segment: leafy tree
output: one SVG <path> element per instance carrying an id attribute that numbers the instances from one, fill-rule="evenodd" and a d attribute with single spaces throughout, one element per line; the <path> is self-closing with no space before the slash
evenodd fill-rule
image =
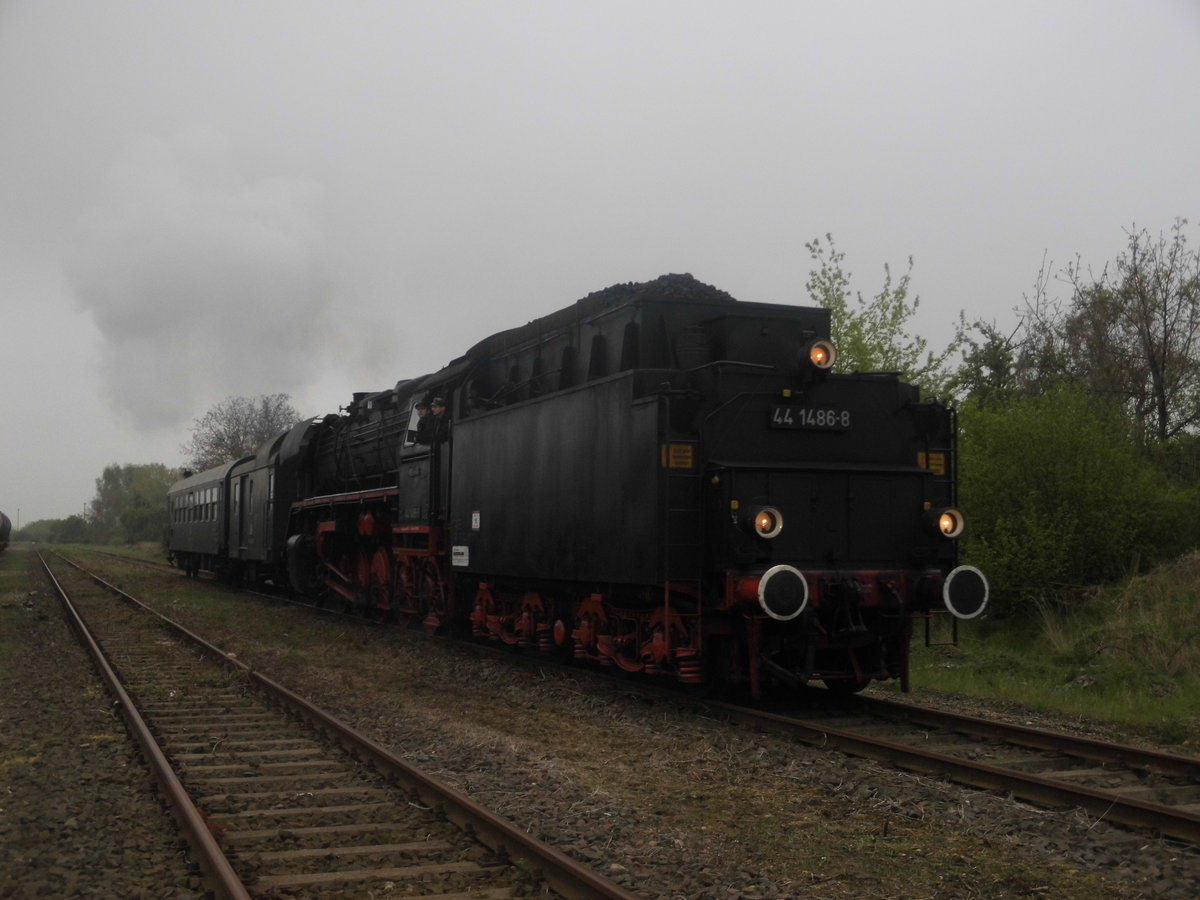
<path id="1" fill-rule="evenodd" d="M 1017 331 L 1007 335 L 1000 331 L 995 324 L 979 320 L 963 336 L 962 364 L 949 380 L 949 390 L 955 397 L 973 402 L 983 408 L 993 408 L 1006 402 L 1018 394 L 1018 348 L 1014 341 Z"/>
<path id="2" fill-rule="evenodd" d="M 288 394 L 280 393 L 252 398 L 239 396 L 227 398 L 214 406 L 204 416 L 193 421 L 191 439 L 181 448 L 193 470 L 200 471 L 253 454 L 265 442 L 298 422 L 301 418 L 291 404 Z"/>
<path id="3" fill-rule="evenodd" d="M 1200 251 L 1188 247 L 1185 219 L 1177 219 L 1169 235 L 1152 236 L 1144 229 L 1129 229 L 1126 249 L 1097 276 L 1087 273 L 1077 260 L 1060 274 L 1072 293 L 1066 306 L 1047 300 L 1044 267 L 1033 300 L 1026 303 L 1027 334 L 1020 356 L 1020 375 L 1030 392 L 1061 383 L 1075 384 L 1120 408 L 1135 429 L 1135 436 L 1147 444 L 1163 443 L 1200 427 Z"/>
<path id="4" fill-rule="evenodd" d="M 168 488 L 178 477 L 178 472 L 161 464 L 131 465 L 113 464 L 105 467 L 102 476 L 96 480 L 96 495 L 91 504 L 90 523 L 94 541 L 103 542 L 130 542 L 158 540 L 163 536 L 167 523 L 165 498 Z"/>
<path id="5" fill-rule="evenodd" d="M 72 515 L 63 520 L 57 520 L 57 526 L 53 531 L 50 541 L 58 543 L 88 543 L 91 539 L 91 531 L 88 520 L 83 515 Z"/>
<path id="6" fill-rule="evenodd" d="M 913 260 L 909 258 L 907 271 L 895 282 L 889 265 L 884 264 L 884 282 L 879 292 L 868 300 L 859 291 L 851 292 L 851 274 L 844 269 L 845 254 L 836 248 L 832 235 L 826 234 L 824 243 L 818 238 L 805 245 L 816 266 L 810 273 L 806 288 L 813 301 L 831 311 L 833 340 L 838 350 L 837 371 L 896 371 L 904 379 L 920 385 L 930 394 L 945 397 L 950 385 L 949 363 L 962 347 L 965 331 L 961 318 L 951 342 L 940 354 L 929 351 L 927 339 L 910 335 L 907 329 L 919 306 L 919 297 L 910 295 Z"/>

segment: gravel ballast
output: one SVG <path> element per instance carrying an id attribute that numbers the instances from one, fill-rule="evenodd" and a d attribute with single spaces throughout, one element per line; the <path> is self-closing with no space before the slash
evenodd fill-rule
<path id="1" fill-rule="evenodd" d="M 0 897 L 197 898 L 207 895 L 171 818 L 160 803 L 147 770 L 90 663 L 49 592 L 25 573 L 26 554 L 10 548 L 0 559 L 0 870 Z"/>
<path id="2" fill-rule="evenodd" d="M 420 635 L 243 597 L 175 575 L 129 574 L 126 588 L 414 762 L 644 897 L 669 900 L 693 898 L 1008 897 L 1192 897 L 1200 895 L 1200 862 L 1194 851 L 1097 821 L 1076 810 L 1048 810 L 750 731 L 666 700 L 648 699 L 613 682 L 600 682 L 486 657 Z M 44 591 L 18 599 L 19 614 L 67 634 Z M 5 663 L 4 682 L 19 693 L 35 679 Z M 105 826 L 113 840 L 127 840 L 123 819 Z M 62 835 L 45 822 L 42 841 L 63 845 Z M 24 666 L 55 665 L 33 652 L 20 657 Z M 23 764 L 9 765 L 6 746 L 6 779 Z"/>

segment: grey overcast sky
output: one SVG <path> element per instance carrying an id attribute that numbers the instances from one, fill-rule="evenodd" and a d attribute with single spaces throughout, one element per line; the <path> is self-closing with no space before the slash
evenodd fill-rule
<path id="1" fill-rule="evenodd" d="M 225 396 L 286 392 L 305 416 L 334 411 L 356 390 L 376 390 L 439 367 L 485 336 L 547 313 L 608 285 L 685 271 L 744 300 L 806 303 L 807 242 L 831 231 L 863 294 L 914 257 L 913 287 L 922 300 L 915 330 L 944 345 L 959 312 L 1011 325 L 1044 260 L 1102 265 L 1119 253 L 1131 225 L 1167 232 L 1177 217 L 1200 218 L 1200 3 L 1195 0 L 865 0 L 524 2 L 232 0 L 0 0 L 0 361 L 3 365 L 0 509 L 24 523 L 82 512 L 106 463 L 180 463 L 191 423 Z"/>

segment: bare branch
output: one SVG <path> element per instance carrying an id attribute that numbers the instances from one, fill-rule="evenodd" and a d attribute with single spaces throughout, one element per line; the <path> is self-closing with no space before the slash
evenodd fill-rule
<path id="1" fill-rule="evenodd" d="M 288 429 L 301 419 L 286 393 L 253 397 L 227 397 L 193 422 L 191 439 L 181 449 L 194 470 L 203 470 L 253 454 L 264 443 Z"/>

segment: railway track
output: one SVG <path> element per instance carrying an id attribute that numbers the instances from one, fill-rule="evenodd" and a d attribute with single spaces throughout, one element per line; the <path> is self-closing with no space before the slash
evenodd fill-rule
<path id="1" fill-rule="evenodd" d="M 1009 793 L 1014 797 L 1050 808 L 1077 807 L 1096 817 L 1200 847 L 1200 760 L 993 720 L 868 697 L 854 697 L 816 709 L 772 711 L 722 703 L 711 704 L 734 719 L 757 728 L 787 734 L 802 741 L 989 790 Z"/>
<path id="2" fill-rule="evenodd" d="M 43 557 L 43 566 L 72 623 L 92 653 L 215 892 L 226 897 L 362 896 L 368 888 L 400 888 L 403 895 L 480 900 L 527 896 L 633 898 L 631 894 L 553 848 L 534 839 L 460 793 L 432 779 L 303 700 L 71 562 L 58 575 Z"/>
<path id="3" fill-rule="evenodd" d="M 1200 847 L 1200 760 L 922 707 L 869 697 L 846 697 L 834 703 L 821 703 L 822 692 L 812 691 L 817 701 L 801 710 L 766 709 L 706 700 L 703 705 L 752 727 L 788 735 L 809 744 L 827 747 L 925 774 L 946 777 L 971 786 L 1005 793 L 1048 808 L 1081 808 L 1090 815 Z M 659 694 L 652 686 L 642 684 L 625 688 Z M 539 657 L 534 664 L 542 668 L 552 664 Z M 523 660 L 503 653 L 511 662 Z"/>

